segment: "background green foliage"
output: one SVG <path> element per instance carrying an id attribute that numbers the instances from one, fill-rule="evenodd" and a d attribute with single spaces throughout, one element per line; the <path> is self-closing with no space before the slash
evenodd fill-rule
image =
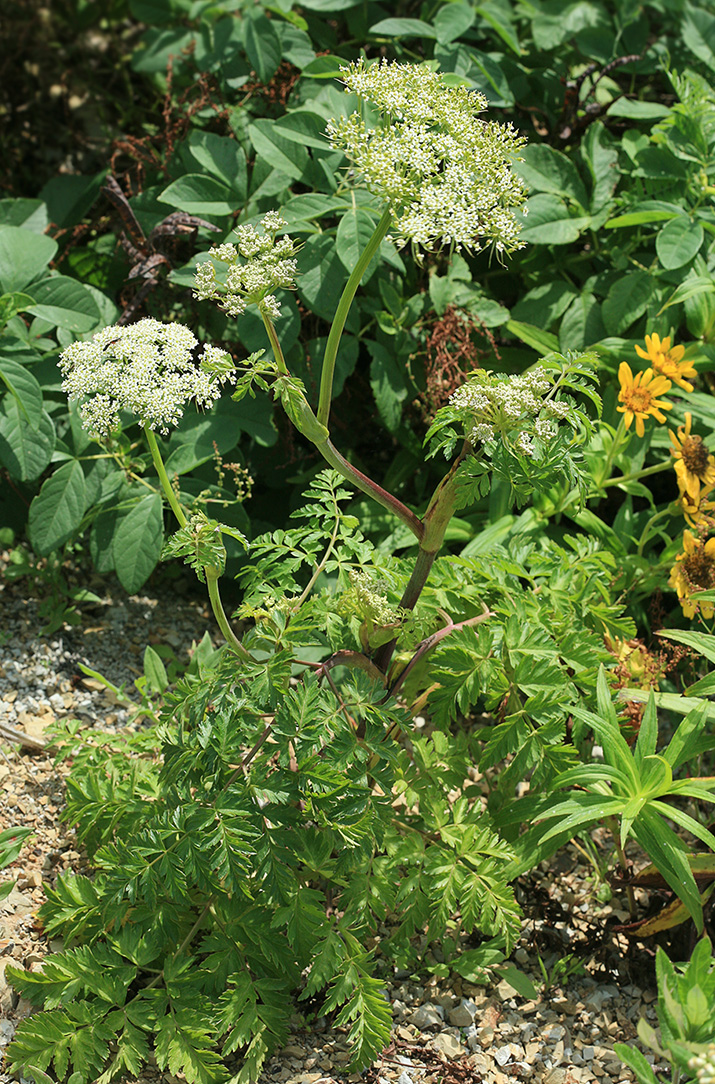
<path id="1" fill-rule="evenodd" d="M 150 461 L 138 430 L 128 428 L 103 459 L 58 390 L 57 349 L 115 320 L 153 272 L 156 283 L 134 314 L 177 319 L 241 357 L 266 345 L 257 316 L 235 321 L 192 301 L 189 289 L 197 253 L 272 207 L 281 207 L 301 247 L 299 290 L 285 300 L 280 332 L 289 368 L 316 394 L 314 365 L 347 274 L 379 211 L 372 197 L 345 185 L 345 160 L 323 140 L 324 121 L 351 105 L 334 77 L 339 63 L 360 53 L 433 62 L 489 97 L 491 117 L 516 124 L 530 140 L 521 171 L 532 190 L 522 236 L 529 244 L 503 267 L 487 256 L 428 259 L 418 268 L 386 241 L 351 313 L 338 361 L 333 430 L 345 453 L 408 503 L 419 506 L 433 487 L 439 464 L 425 467 L 420 446 L 428 421 L 471 364 L 518 372 L 547 350 L 597 348 L 605 380 L 662 312 L 658 326 L 697 340 L 696 365 L 710 367 L 715 323 L 711 249 L 715 14 L 690 3 L 513 2 L 351 3 L 345 0 L 197 5 L 189 0 L 133 0 L 129 3 L 56 5 L 40 19 L 34 42 L 35 58 L 70 62 L 72 74 L 43 75 L 46 98 L 31 96 L 25 78 L 3 82 L 7 109 L 30 111 L 29 133 L 11 135 L 0 219 L 0 370 L 6 391 L 0 403 L 0 518 L 44 556 L 83 536 L 98 572 L 115 574 L 130 592 L 141 586 L 159 559 L 163 534 L 161 508 L 141 480 Z M 187 497 L 232 502 L 221 515 L 250 536 L 284 523 L 301 487 L 318 467 L 312 450 L 290 435 L 261 398 L 194 417 L 161 448 Z M 509 512 L 509 496 L 499 484 L 458 526 L 463 543 Z M 118 246 L 124 223 L 100 190 L 111 167 L 148 242 L 133 232 Z M 215 453 L 250 470 L 259 484 L 246 507 L 215 463 Z M 60 108 L 72 122 L 59 138 L 65 157 L 59 173 L 46 152 L 45 127 Z M 204 222 L 169 238 L 155 228 L 176 211 Z M 370 531 L 392 546 L 402 544 L 386 514 L 371 511 Z M 637 535 L 638 514 L 629 498 L 621 507 L 619 533 Z M 708 397 L 688 399 L 697 420 L 714 421 Z M 29 58 L 29 42 L 21 35 L 17 63 Z M 541 501 L 543 516 L 552 519 L 560 504 Z"/>

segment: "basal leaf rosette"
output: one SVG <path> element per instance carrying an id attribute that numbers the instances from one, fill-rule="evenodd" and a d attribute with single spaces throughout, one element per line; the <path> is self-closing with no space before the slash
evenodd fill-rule
<path id="1" fill-rule="evenodd" d="M 344 150 L 370 191 L 387 201 L 395 223 L 394 240 L 430 250 L 443 244 L 476 252 L 491 245 L 500 253 L 524 247 L 518 239 L 520 225 L 514 211 L 523 209 L 528 189 L 511 169 L 526 141 L 512 126 L 485 121 L 478 115 L 488 106 L 485 96 L 461 86 L 446 86 L 443 75 L 421 65 L 403 64 L 382 60 L 368 66 L 362 58 L 341 70 L 347 92 L 354 92 L 376 115 L 376 124 L 357 113 L 328 122 L 327 132 L 333 147 Z"/>
<path id="2" fill-rule="evenodd" d="M 127 411 L 135 415 L 150 429 L 166 433 L 180 421 L 187 403 L 193 401 L 201 408 L 209 408 L 220 395 L 223 383 L 234 379 L 232 358 L 225 351 L 199 342 L 189 328 L 177 323 L 164 324 L 149 317 L 131 325 L 106 327 L 88 341 L 76 341 L 60 354 L 59 365 L 64 377 L 63 388 L 70 399 L 83 398 L 80 410 L 83 427 L 96 437 L 103 438 L 119 427 L 119 411 Z"/>

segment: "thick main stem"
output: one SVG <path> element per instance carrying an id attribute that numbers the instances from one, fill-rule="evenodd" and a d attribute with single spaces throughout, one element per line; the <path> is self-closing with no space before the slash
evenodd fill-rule
<path id="1" fill-rule="evenodd" d="M 317 415 L 318 421 L 327 427 L 329 418 L 334 374 L 338 348 L 353 299 L 364 274 L 371 260 L 376 253 L 390 226 L 392 219 L 391 211 L 387 207 L 381 217 L 370 240 L 361 254 L 345 286 L 337 307 L 329 334 L 322 366 L 319 400 Z"/>
<path id="2" fill-rule="evenodd" d="M 422 521 L 423 532 L 418 553 L 412 573 L 404 591 L 399 605 L 403 609 L 410 610 L 414 608 L 424 587 L 433 564 L 442 546 L 447 527 L 453 514 L 456 502 L 456 477 L 459 466 L 471 449 L 469 442 L 465 441 L 460 454 L 437 487 L 431 499 Z M 387 672 L 396 643 L 394 639 L 379 649 L 374 658 L 375 663 L 383 673 Z"/>

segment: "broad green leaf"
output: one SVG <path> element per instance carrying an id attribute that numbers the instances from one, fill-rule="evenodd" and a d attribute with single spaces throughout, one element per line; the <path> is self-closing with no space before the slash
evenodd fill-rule
<path id="1" fill-rule="evenodd" d="M 99 196 L 101 187 L 105 180 L 107 173 L 106 169 L 93 175 L 77 174 L 61 174 L 50 179 L 41 190 L 40 194 L 47 206 L 49 218 L 56 226 L 67 228 L 78 224 L 87 213 Z"/>
<path id="2" fill-rule="evenodd" d="M 631 211 L 608 220 L 604 225 L 605 229 L 622 228 L 675 219 L 682 214 L 682 209 L 676 205 L 665 204 L 660 201 L 647 201 L 633 207 Z"/>
<path id="3" fill-rule="evenodd" d="M 298 254 L 298 267 L 300 272 L 297 282 L 297 291 L 300 298 L 315 314 L 329 321 L 333 319 L 338 301 L 348 277 L 348 273 L 337 253 L 334 238 L 328 234 L 324 233 L 308 238 Z"/>
<path id="4" fill-rule="evenodd" d="M 366 247 L 374 232 L 376 223 L 375 217 L 362 207 L 350 209 L 341 219 L 337 230 L 336 241 L 336 248 L 338 256 L 347 271 L 352 272 L 360 256 Z M 374 257 L 362 278 L 363 283 L 367 281 L 377 266 L 377 258 Z"/>
<path id="5" fill-rule="evenodd" d="M 534 244 L 549 244 L 558 245 L 569 244 L 577 240 L 581 232 L 590 225 L 590 216 L 570 217 L 565 201 L 554 194 L 540 193 L 528 200 L 528 215 L 524 218 L 520 236 L 521 240 Z"/>
<path id="6" fill-rule="evenodd" d="M 229 186 L 213 177 L 200 174 L 185 174 L 166 188 L 156 197 L 159 201 L 190 214 L 222 216 L 232 214 L 237 208 L 237 202 Z"/>
<path id="7" fill-rule="evenodd" d="M 515 169 L 534 192 L 550 193 L 572 199 L 585 211 L 589 201 L 585 186 L 573 162 L 563 153 L 554 149 L 547 144 L 530 144 L 523 152 L 523 160 L 515 164 Z M 528 218 L 527 226 L 531 224 Z"/>
<path id="8" fill-rule="evenodd" d="M 701 246 L 704 238 L 704 231 L 702 226 L 698 221 L 693 221 L 684 214 L 666 224 L 658 233 L 656 239 L 656 250 L 662 266 L 669 270 L 677 269 L 688 263 L 694 258 Z"/>
<path id="9" fill-rule="evenodd" d="M 57 242 L 42 234 L 35 233 L 28 229 L 11 226 L 0 228 L 0 286 L 3 292 L 11 293 L 22 290 L 40 276 L 56 254 L 58 247 Z"/>
<path id="10" fill-rule="evenodd" d="M 389 431 L 395 433 L 401 421 L 403 405 L 408 393 L 404 375 L 404 368 L 400 363 L 394 352 L 375 340 L 363 340 L 371 355 L 370 382 L 376 404 L 381 418 Z"/>
<path id="11" fill-rule="evenodd" d="M 687 4 L 685 10 L 685 19 L 682 25 L 682 40 L 695 56 L 705 63 L 710 70 L 715 69 L 715 16 L 706 9 Z"/>
<path id="12" fill-rule="evenodd" d="M 601 314 L 601 306 L 594 294 L 589 291 L 585 291 L 575 297 L 564 314 L 559 330 L 559 343 L 561 351 L 574 350 L 582 350 L 601 340 L 605 335 L 606 331 Z"/>
<path id="13" fill-rule="evenodd" d="M 145 649 L 143 663 L 144 675 L 151 690 L 156 693 L 160 694 L 164 692 L 168 685 L 168 676 L 163 661 L 157 652 L 148 644 Z"/>
<path id="14" fill-rule="evenodd" d="M 307 150 L 291 140 L 287 139 L 276 131 L 273 120 L 261 119 L 248 126 L 248 133 L 257 155 L 282 174 L 295 180 L 300 180 L 308 166 L 309 158 Z"/>
<path id="15" fill-rule="evenodd" d="M 272 22 L 257 8 L 248 8 L 244 22 L 245 30 L 245 48 L 248 59 L 262 83 L 267 83 L 276 72 L 280 63 L 282 52 L 281 43 Z"/>
<path id="16" fill-rule="evenodd" d="M 274 131 L 288 141 L 321 150 L 328 151 L 330 147 L 325 131 L 326 121 L 321 115 L 309 109 L 298 109 L 290 112 L 274 122 Z"/>
<path id="17" fill-rule="evenodd" d="M 231 199 L 235 201 L 235 206 L 240 207 L 245 200 L 247 189 L 247 169 L 245 152 L 236 140 L 210 132 L 194 130 L 188 138 L 187 150 L 193 159 L 201 165 L 204 170 L 230 189 Z"/>
<path id="18" fill-rule="evenodd" d="M 32 287 L 33 305 L 28 307 L 27 311 L 63 329 L 81 334 L 96 328 L 101 320 L 100 313 L 93 295 L 88 288 L 76 280 L 61 274 L 45 279 Z"/>
<path id="19" fill-rule="evenodd" d="M 236 445 L 241 431 L 230 424 L 226 414 L 213 410 L 208 414 L 188 414 L 182 421 L 181 427 L 172 432 L 168 445 L 169 449 L 165 466 L 170 477 L 175 474 L 184 474 L 213 459 L 217 451 L 221 455 L 227 455 Z M 251 401 L 252 409 L 257 410 L 257 402 Z M 235 406 L 230 409 L 233 415 Z"/>
<path id="20" fill-rule="evenodd" d="M 656 315 L 660 316 L 667 308 L 685 301 L 702 293 L 710 293 L 715 292 L 715 279 L 710 276 L 695 276 L 688 278 L 678 286 L 670 298 L 662 307 Z"/>
<path id="21" fill-rule="evenodd" d="M 55 431 L 53 423 L 47 412 L 43 411 L 39 427 L 35 429 L 28 423 L 18 402 L 12 396 L 6 395 L 0 405 L 0 460 L 7 469 L 12 478 L 22 481 L 32 481 L 39 477 L 50 462 L 55 446 Z"/>
<path id="22" fill-rule="evenodd" d="M 39 492 L 30 505 L 28 525 L 30 538 L 34 549 L 39 555 L 44 556 L 59 548 L 73 536 L 81 525 L 86 507 L 86 488 L 83 470 L 79 461 L 73 460 L 62 465 L 44 482 Z"/>
<path id="23" fill-rule="evenodd" d="M 465 78 L 471 78 L 475 87 L 483 92 L 487 98 L 491 107 L 495 106 L 504 107 L 514 104 L 514 96 L 503 68 L 487 54 L 471 48 L 468 53 L 472 63 Z"/>
<path id="24" fill-rule="evenodd" d="M 658 120 L 670 115 L 671 109 L 661 103 L 627 99 L 623 96 L 613 101 L 606 111 L 609 116 L 614 116 L 636 121 L 641 120 Z"/>
<path id="25" fill-rule="evenodd" d="M 118 525 L 121 520 L 121 515 L 117 509 L 111 509 L 97 515 L 92 524 L 89 539 L 89 549 L 93 564 L 97 572 L 104 575 L 115 570 L 113 548 L 114 536 Z"/>
<path id="26" fill-rule="evenodd" d="M 437 36 L 433 26 L 419 19 L 405 18 L 388 18 L 376 23 L 369 28 L 369 33 L 378 36 L 383 36 L 391 38 L 412 37 L 423 39 L 431 39 Z"/>
<path id="27" fill-rule="evenodd" d="M 511 319 L 506 322 L 505 329 L 543 355 L 557 351 L 559 347 L 558 339 L 551 333 L 527 323 Z"/>
<path id="28" fill-rule="evenodd" d="M 521 56 L 521 48 L 513 25 L 506 13 L 503 5 L 497 2 L 488 1 L 484 4 L 477 6 L 475 10 L 476 15 L 481 16 L 495 31 L 500 38 L 517 57 Z"/>
<path id="29" fill-rule="evenodd" d="M 146 581 L 158 562 L 163 542 L 163 519 L 161 498 L 157 492 L 143 497 L 121 521 L 114 535 L 113 546 L 113 554 L 115 567 L 120 582 L 126 591 L 131 594 L 139 590 Z"/>
<path id="30" fill-rule="evenodd" d="M 474 21 L 475 14 L 466 3 L 460 2 L 443 5 L 438 11 L 434 19 L 434 30 L 438 41 L 442 44 L 451 42 L 458 38 L 471 27 Z"/>
<path id="31" fill-rule="evenodd" d="M 540 328 L 548 328 L 554 320 L 562 315 L 576 295 L 575 288 L 569 283 L 558 280 L 551 280 L 535 287 L 522 296 L 511 311 L 511 315 L 514 320 Z"/>
<path id="32" fill-rule="evenodd" d="M 301 76 L 316 79 L 329 79 L 340 78 L 340 69 L 345 63 L 342 58 L 332 55 L 322 55 L 317 57 L 303 68 Z M 302 6 L 308 8 L 309 4 L 303 3 Z M 356 4 L 362 0 L 355 0 Z M 352 0 L 350 0 L 350 6 L 352 6 Z"/>
<path id="33" fill-rule="evenodd" d="M 0 226 L 20 226 L 37 234 L 43 234 L 49 223 L 46 205 L 38 199 L 14 198 L 0 199 Z"/>
<path id="34" fill-rule="evenodd" d="M 645 311 L 655 288 L 655 283 L 652 275 L 645 271 L 635 271 L 621 277 L 611 287 L 601 309 L 603 320 L 608 334 L 618 336 L 633 324 Z"/>
<path id="35" fill-rule="evenodd" d="M 340 197 L 329 196 L 321 193 L 308 193 L 292 197 L 282 206 L 281 213 L 288 223 L 303 221 L 311 221 L 333 213 L 337 210 L 344 210 L 346 206 L 345 200 Z"/>
<path id="36" fill-rule="evenodd" d="M 32 429 L 38 429 L 42 419 L 43 401 L 41 386 L 33 375 L 29 368 L 9 358 L 0 358 L 0 378 L 17 401 L 24 417 Z"/>
<path id="37" fill-rule="evenodd" d="M 592 214 L 601 211 L 609 202 L 619 179 L 619 174 L 617 168 L 618 152 L 603 123 L 599 121 L 589 126 L 581 146 L 581 152 L 590 173 L 592 186 L 590 208 Z"/>

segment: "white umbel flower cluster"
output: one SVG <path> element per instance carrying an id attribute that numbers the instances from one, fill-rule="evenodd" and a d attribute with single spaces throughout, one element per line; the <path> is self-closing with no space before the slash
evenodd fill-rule
<path id="1" fill-rule="evenodd" d="M 97 437 L 104 437 L 119 427 L 119 411 L 126 410 L 136 415 L 151 428 L 166 434 L 170 426 L 178 424 L 187 402 L 194 401 L 199 407 L 208 407 L 220 396 L 222 383 L 235 379 L 230 355 L 216 347 L 200 344 L 189 328 L 177 323 L 165 324 L 150 318 L 145 318 L 132 325 L 106 327 L 89 341 L 76 341 L 60 354 L 59 365 L 64 376 L 63 389 L 70 398 L 86 398 L 80 408 L 83 427 Z"/>
<path id="2" fill-rule="evenodd" d="M 478 115 L 488 105 L 485 96 L 462 87 L 445 86 L 443 75 L 423 66 L 381 60 L 368 67 L 363 58 L 341 70 L 347 92 L 355 93 L 379 113 L 379 125 L 368 125 L 358 113 L 328 122 L 327 130 L 332 146 L 343 150 L 362 176 L 369 190 L 387 200 L 397 228 L 395 239 L 429 250 L 443 244 L 475 252 L 492 245 L 500 252 L 509 252 L 522 247 L 515 209 L 523 209 L 527 193 L 525 185 L 511 168 L 526 140 L 511 126 L 481 120 Z"/>
<path id="3" fill-rule="evenodd" d="M 567 403 L 552 400 L 545 396 L 553 387 L 553 381 L 544 368 L 538 366 L 532 370 L 519 376 L 495 377 L 491 372 L 479 370 L 450 397 L 451 406 L 470 415 L 466 436 L 473 446 L 490 443 L 500 437 L 511 442 L 518 453 L 529 456 L 534 454 L 533 438 L 549 443 L 557 434 L 558 421 L 570 411 Z"/>
<path id="4" fill-rule="evenodd" d="M 715 1084 L 715 1044 L 710 1043 L 702 1054 L 694 1056 L 688 1063 L 688 1068 L 695 1073 L 698 1084 Z"/>
<path id="5" fill-rule="evenodd" d="M 236 231 L 237 241 L 212 247 L 208 254 L 212 260 L 228 265 L 224 283 L 218 282 L 215 264 L 209 260 L 199 264 L 196 271 L 194 297 L 200 300 L 214 300 L 229 316 L 238 317 L 245 311 L 247 304 L 256 304 L 260 312 L 273 321 L 280 316 L 280 304 L 272 291 L 277 288 L 294 289 L 297 272 L 294 243 L 287 235 L 277 240 L 276 234 L 288 225 L 277 210 L 265 213 L 261 221 L 262 233 L 250 225 L 239 225 Z"/>

